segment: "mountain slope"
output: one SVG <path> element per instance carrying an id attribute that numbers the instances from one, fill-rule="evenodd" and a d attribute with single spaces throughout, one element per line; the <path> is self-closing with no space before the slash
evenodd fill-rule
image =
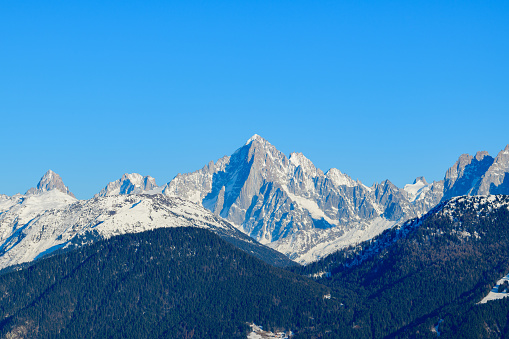
<path id="1" fill-rule="evenodd" d="M 0 333 L 1 337 L 36 338 L 50 337 L 73 338 L 107 337 L 122 338 L 148 338 L 161 337 L 184 338 L 246 338 L 250 323 L 261 325 L 268 330 L 289 330 L 304 336 L 317 336 L 347 321 L 351 312 L 342 308 L 339 302 L 324 298 L 330 292 L 327 288 L 308 279 L 266 264 L 226 243 L 216 235 L 204 229 L 180 227 L 119 236 L 83 247 L 78 250 L 49 258 L 21 271 L 0 275 Z"/>

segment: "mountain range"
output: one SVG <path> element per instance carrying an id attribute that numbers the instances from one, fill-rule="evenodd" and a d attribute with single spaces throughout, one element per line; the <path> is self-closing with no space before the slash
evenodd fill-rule
<path id="1" fill-rule="evenodd" d="M 446 172 L 443 180 L 429 183 L 421 176 L 401 189 L 387 180 L 369 187 L 334 168 L 324 173 L 301 153 L 291 153 L 288 157 L 262 137 L 255 135 L 230 156 L 225 156 L 215 162 L 210 162 L 201 169 L 191 173 L 179 174 L 167 184 L 158 187 L 153 177 L 136 174 L 124 174 L 120 179 L 108 184 L 90 200 L 78 201 L 59 176 L 51 170 L 44 175 L 37 186 L 28 190 L 24 195 L 18 194 L 11 197 L 0 195 L 0 268 L 27 262 L 55 251 L 80 245 L 91 239 L 106 239 L 114 235 L 141 231 L 161 227 L 196 225 L 222 231 L 228 229 L 230 239 L 242 239 L 240 243 L 253 244 L 264 253 L 261 257 L 277 257 L 276 261 L 283 266 L 290 264 L 275 253 L 279 252 L 300 263 L 310 263 L 338 250 L 370 239 L 388 229 L 425 214 L 442 201 L 462 195 L 509 194 L 509 145 L 494 158 L 486 152 L 479 152 L 474 156 L 463 154 Z M 277 251 L 271 251 L 263 244 Z"/>
<path id="2" fill-rule="evenodd" d="M 187 338 L 301 338 L 503 338 L 509 335 L 509 305 L 507 277 L 509 270 L 509 195 L 488 195 L 455 197 L 440 203 L 424 215 L 387 230 L 367 241 L 347 247 L 309 265 L 280 268 L 269 265 L 228 243 L 209 227 L 167 227 L 122 234 L 39 260 L 28 267 L 0 274 L 0 338 L 91 337 L 147 338 L 158 337 Z M 136 194 L 116 197 L 140 198 Z"/>
<path id="3" fill-rule="evenodd" d="M 487 152 L 478 152 L 475 157 L 464 153 L 453 166 L 446 171 L 444 179 L 430 184 L 423 177 L 419 177 L 412 183 L 400 189 L 387 180 L 369 187 L 334 168 L 324 173 L 301 153 L 291 153 L 288 158 L 262 137 L 255 135 L 230 156 L 226 156 L 215 162 L 211 162 L 198 171 L 178 175 L 160 190 L 167 196 L 179 196 L 202 205 L 214 213 L 228 220 L 241 230 L 262 243 L 283 253 L 297 262 L 309 263 L 348 245 L 369 239 L 388 228 L 424 214 L 441 201 L 459 195 L 509 194 L 509 145 L 493 159 Z"/>
<path id="4" fill-rule="evenodd" d="M 210 163 L 194 173 L 180 174 L 167 184 L 158 187 L 154 178 L 133 173 L 108 184 L 90 200 L 77 200 L 59 175 L 49 170 L 35 187 L 14 196 L 0 195 L 0 337 L 151 337 L 156 336 L 189 337 L 262 337 L 274 332 L 305 337 L 358 338 L 497 338 L 509 336 L 509 256 L 507 251 L 509 235 L 509 145 L 494 158 L 485 152 L 461 156 L 440 181 L 429 183 L 422 176 L 400 189 L 387 180 L 367 186 L 334 168 L 324 173 L 300 152 L 286 156 L 257 134 L 233 154 Z"/>

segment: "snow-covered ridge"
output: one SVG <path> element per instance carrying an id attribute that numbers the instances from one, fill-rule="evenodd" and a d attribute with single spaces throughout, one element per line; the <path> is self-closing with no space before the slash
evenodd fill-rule
<path id="1" fill-rule="evenodd" d="M 19 224 L 26 223 L 38 215 L 48 210 L 55 209 L 60 209 L 77 201 L 77 199 L 69 195 L 58 190 L 52 190 L 38 194 L 25 196 L 18 194 L 11 197 L 4 196 L 4 198 L 0 200 L 0 225 L 10 222 L 15 222 Z M 0 239 L 3 239 L 4 233 L 7 232 L 0 227 Z"/>
<path id="2" fill-rule="evenodd" d="M 178 198 L 170 198 L 159 195 L 120 195 L 95 198 L 83 201 L 64 199 L 69 196 L 57 191 L 51 191 L 45 195 L 30 197 L 18 200 L 3 212 L 0 217 L 0 269 L 13 265 L 32 261 L 59 249 L 63 249 L 82 245 L 96 239 L 106 239 L 113 236 L 128 233 L 136 233 L 162 227 L 198 227 L 235 234 L 236 230 L 232 225 L 217 217 L 204 208 L 189 201 Z M 39 200 L 46 198 L 46 202 Z"/>
<path id="3" fill-rule="evenodd" d="M 343 173 L 339 170 L 335 168 L 332 168 L 326 172 L 325 175 L 328 179 L 332 181 L 335 186 L 340 186 L 355 187 L 357 184 L 354 180 L 347 175 Z"/>
<path id="4" fill-rule="evenodd" d="M 478 212 L 478 216 L 482 212 L 489 212 L 495 209 L 498 209 L 502 207 L 505 207 L 509 209 L 509 196 L 505 195 L 479 195 L 477 196 L 462 196 L 453 198 L 448 201 L 443 208 L 441 212 L 445 215 L 449 216 L 449 218 L 454 219 L 455 215 L 461 212 L 460 205 L 467 204 L 468 208 L 476 210 Z"/>
<path id="5" fill-rule="evenodd" d="M 272 243 L 267 245 L 285 254 L 295 261 L 301 264 L 307 264 L 321 259 L 337 251 L 350 246 L 358 244 L 371 239 L 380 234 L 385 230 L 393 227 L 399 223 L 379 217 L 371 221 L 360 221 L 349 225 L 348 227 L 340 226 L 323 230 L 319 229 L 301 230 L 297 232 L 290 237 L 284 238 Z"/>

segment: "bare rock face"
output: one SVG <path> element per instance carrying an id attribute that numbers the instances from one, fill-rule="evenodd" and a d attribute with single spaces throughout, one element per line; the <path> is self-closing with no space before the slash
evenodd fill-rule
<path id="1" fill-rule="evenodd" d="M 196 203 L 201 203 L 207 193 L 211 191 L 213 178 L 215 174 L 224 170 L 230 159 L 230 156 L 224 156 L 215 163 L 212 161 L 201 169 L 192 173 L 184 174 L 179 174 L 170 182 L 163 187 L 162 194 L 169 196 L 178 196 Z"/>
<path id="2" fill-rule="evenodd" d="M 69 190 L 67 186 L 65 186 L 60 176 L 51 170 L 48 170 L 40 180 L 36 188 L 30 188 L 26 193 L 26 195 L 34 195 L 39 194 L 53 190 L 57 190 L 64 193 L 68 194 L 74 198 L 74 194 Z"/>
<path id="3" fill-rule="evenodd" d="M 444 194 L 443 201 L 456 196 L 467 195 L 472 195 L 474 187 L 480 180 L 493 163 L 494 159 L 486 152 L 478 152 L 475 157 L 464 153 L 453 166 L 447 170 L 444 181 Z"/>
<path id="4" fill-rule="evenodd" d="M 472 189 L 472 195 L 501 194 L 509 194 L 509 145 L 507 145 L 504 150 L 500 151 L 497 156 L 482 177 Z"/>

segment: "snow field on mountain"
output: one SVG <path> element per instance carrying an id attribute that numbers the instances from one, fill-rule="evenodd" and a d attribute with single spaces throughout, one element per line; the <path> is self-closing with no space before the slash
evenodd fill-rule
<path id="1" fill-rule="evenodd" d="M 338 221 L 333 220 L 325 215 L 325 213 L 323 212 L 315 201 L 290 193 L 287 186 L 282 184 L 282 187 L 285 192 L 292 200 L 296 202 L 301 209 L 305 209 L 311 214 L 312 218 L 318 220 L 323 219 L 329 223 L 329 224 L 338 225 Z"/>
<path id="2" fill-rule="evenodd" d="M 397 222 L 378 217 L 368 223 L 362 222 L 352 224 L 347 228 L 338 227 L 325 230 L 317 229 L 305 230 L 299 231 L 290 237 L 279 240 L 267 245 L 270 247 L 284 254 L 291 253 L 296 253 L 292 260 L 302 264 L 307 264 L 320 259 L 343 248 L 371 239 L 381 233 L 385 230 L 394 226 Z M 303 244 L 310 246 L 310 248 L 303 246 Z"/>
<path id="3" fill-rule="evenodd" d="M 430 189 L 428 184 L 427 186 L 424 182 L 420 181 L 415 182 L 417 183 L 412 184 L 408 184 L 404 186 L 404 190 L 408 193 L 410 197 L 410 201 L 412 202 L 418 199 L 422 199 L 423 195 L 420 194 Z"/>

